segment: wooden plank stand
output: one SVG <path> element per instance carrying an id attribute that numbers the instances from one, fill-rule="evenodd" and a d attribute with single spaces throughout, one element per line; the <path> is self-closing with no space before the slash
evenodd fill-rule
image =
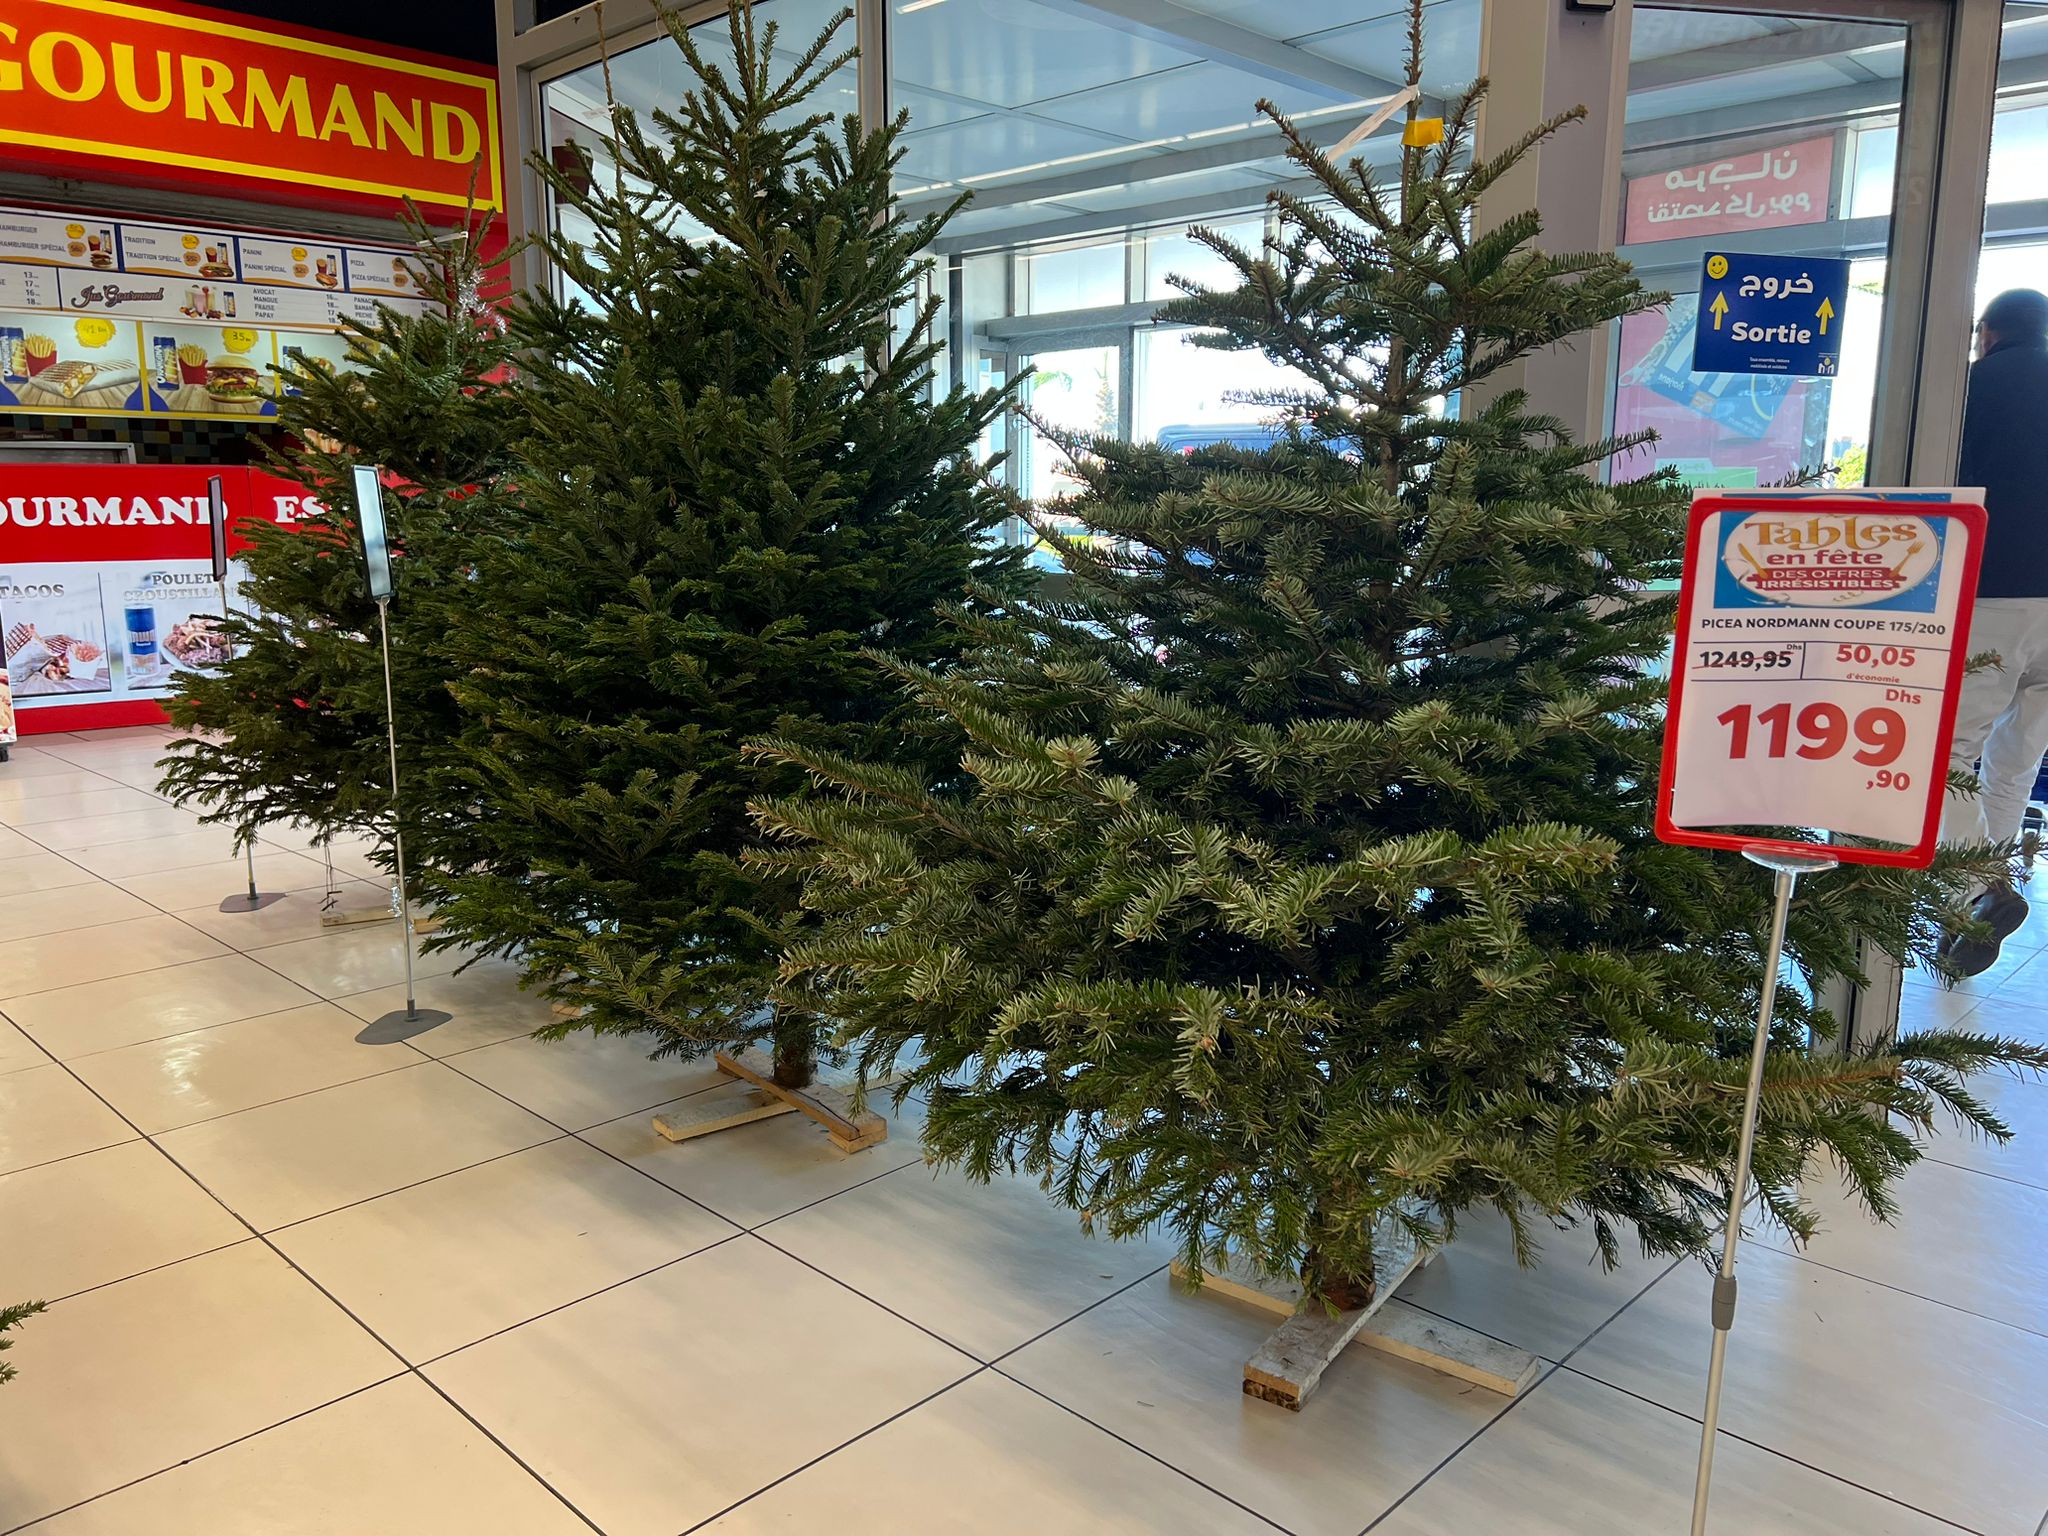
<path id="1" fill-rule="evenodd" d="M 385 902 L 372 907 L 332 907 L 324 909 L 319 916 L 323 927 L 342 927 L 390 921 L 396 921 L 396 915 Z"/>
<path id="2" fill-rule="evenodd" d="M 1433 1255 L 1414 1247 L 1403 1235 L 1384 1238 L 1375 1257 L 1379 1284 L 1369 1305 L 1334 1315 L 1317 1308 L 1299 1312 L 1300 1286 L 1262 1276 L 1235 1262 L 1206 1274 L 1201 1287 L 1287 1319 L 1244 1366 L 1244 1394 L 1299 1411 L 1328 1367 L 1351 1342 L 1413 1362 L 1512 1398 L 1533 1383 L 1541 1366 L 1536 1356 L 1400 1301 L 1394 1292 Z M 1170 1266 L 1174 1281 L 1186 1287 L 1186 1271 L 1178 1259 Z"/>
<path id="3" fill-rule="evenodd" d="M 851 1095 L 843 1088 L 819 1080 L 800 1090 L 784 1087 L 773 1082 L 773 1059 L 758 1047 L 737 1052 L 715 1051 L 713 1060 L 721 1072 L 737 1081 L 692 1096 L 654 1117 L 654 1128 L 670 1141 L 682 1141 L 784 1113 L 800 1112 L 825 1127 L 838 1150 L 851 1154 L 887 1140 L 888 1123 L 872 1110 L 855 1110 Z"/>

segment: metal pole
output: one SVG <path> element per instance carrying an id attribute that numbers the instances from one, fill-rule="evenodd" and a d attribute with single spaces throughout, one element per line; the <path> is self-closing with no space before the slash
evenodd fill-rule
<path id="1" fill-rule="evenodd" d="M 1743 1116 L 1719 1267 L 1714 1283 L 1711 1302 L 1713 1334 L 1690 1536 L 1705 1536 L 1712 1471 L 1727 1346 L 1736 1310 L 1737 1284 L 1734 1267 L 1741 1234 L 1741 1212 L 1746 1203 L 1761 1092 L 1790 905 L 1799 874 L 1833 869 L 1839 861 L 1831 855 L 1748 849 L 1743 856 L 1775 873 L 1775 906 L 1767 948 L 1757 1024 L 1752 1047 Z"/>
<path id="2" fill-rule="evenodd" d="M 258 910 L 281 898 L 277 894 L 267 898 L 259 892 L 254 864 L 254 838 L 244 843 L 247 888 L 245 897 L 225 897 L 218 908 L 223 912 Z M 217 577 L 216 584 L 220 599 L 223 619 L 228 621 L 232 616 L 227 582 L 224 568 Z M 218 483 L 216 478 L 213 488 L 217 489 Z"/>
<path id="3" fill-rule="evenodd" d="M 253 908 L 261 903 L 253 861 L 253 840 L 244 844 L 247 870 L 247 900 Z M 223 620 L 230 620 L 232 616 L 227 584 L 224 573 L 217 580 L 217 587 L 220 598 Z"/>
<path id="4" fill-rule="evenodd" d="M 395 693 L 393 688 L 388 629 L 388 598 L 378 600 L 381 651 L 387 696 L 387 729 L 390 755 L 392 827 L 406 967 L 406 1019 L 417 1020 L 418 1012 L 415 993 L 413 947 L 414 938 L 407 891 L 399 807 L 399 775 L 395 720 Z"/>

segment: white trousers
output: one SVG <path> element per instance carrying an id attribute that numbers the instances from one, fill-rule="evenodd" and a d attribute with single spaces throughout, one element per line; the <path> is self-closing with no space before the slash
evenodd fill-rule
<path id="1" fill-rule="evenodd" d="M 1998 598 L 1978 600 L 1967 645 L 1969 654 L 1996 652 L 2000 661 L 1965 675 L 1959 699 L 1950 769 L 1966 774 L 1977 771 L 1982 794 L 1950 793 L 1944 808 L 1941 838 L 1951 842 L 2009 842 L 2019 837 L 2026 807 L 2048 745 L 2048 598 Z"/>

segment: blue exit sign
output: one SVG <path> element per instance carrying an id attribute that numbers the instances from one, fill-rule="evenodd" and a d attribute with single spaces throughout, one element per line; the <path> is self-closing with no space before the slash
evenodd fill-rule
<path id="1" fill-rule="evenodd" d="M 1704 259 L 1696 324 L 1693 367 L 1696 372 L 1831 377 L 1838 372 L 1850 263 L 1844 259 L 1709 252 Z"/>

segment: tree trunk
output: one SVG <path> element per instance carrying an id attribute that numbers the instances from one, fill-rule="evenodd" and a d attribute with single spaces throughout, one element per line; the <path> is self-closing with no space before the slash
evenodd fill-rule
<path id="1" fill-rule="evenodd" d="M 1330 1272 L 1317 1248 L 1310 1247 L 1304 1255 L 1301 1271 L 1304 1297 L 1339 1311 L 1351 1311 L 1370 1305 L 1376 1293 L 1376 1276 L 1369 1270 L 1362 1275 Z"/>
<path id="2" fill-rule="evenodd" d="M 774 1061 L 773 1080 L 778 1086 L 794 1089 L 807 1088 L 816 1077 L 816 1038 L 809 1020 L 779 1016 L 774 1034 Z"/>

